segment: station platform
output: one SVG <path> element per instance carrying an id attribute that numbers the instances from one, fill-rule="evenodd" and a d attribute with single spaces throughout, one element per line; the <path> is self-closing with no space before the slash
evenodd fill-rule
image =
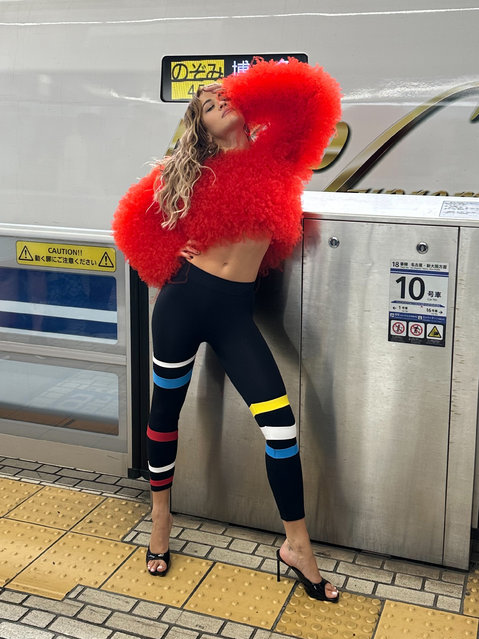
<path id="1" fill-rule="evenodd" d="M 288 636 L 309 639 L 477 639 L 479 618 L 479 551 L 474 547 L 469 573 L 320 543 L 313 544 L 320 572 L 340 588 L 341 596 L 338 605 L 311 600 L 289 570 L 277 583 L 275 553 L 285 538 L 281 535 L 175 513 L 170 548 L 173 554 L 170 571 L 165 578 L 151 577 L 146 570 L 145 553 L 151 528 L 149 487 L 147 482 L 0 456 L 0 639 L 213 639 L 281 639 Z"/>

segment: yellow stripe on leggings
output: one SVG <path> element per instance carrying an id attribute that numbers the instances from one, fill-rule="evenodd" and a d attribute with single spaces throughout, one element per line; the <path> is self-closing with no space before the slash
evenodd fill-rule
<path id="1" fill-rule="evenodd" d="M 288 395 L 285 395 L 278 398 L 262 402 L 251 404 L 249 408 L 254 416 L 263 413 L 272 411 L 289 405 Z"/>

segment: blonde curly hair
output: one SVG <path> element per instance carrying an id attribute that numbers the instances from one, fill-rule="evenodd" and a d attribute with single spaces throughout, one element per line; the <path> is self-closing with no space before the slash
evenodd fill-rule
<path id="1" fill-rule="evenodd" d="M 202 121 L 202 103 L 199 98 L 204 89 L 200 88 L 187 107 L 183 120 L 185 131 L 172 155 L 156 163 L 164 168 L 155 182 L 155 194 L 154 198 L 159 204 L 164 215 L 163 227 L 167 229 L 174 228 L 178 220 L 185 217 L 189 210 L 193 188 L 201 175 L 205 160 L 219 153 L 219 147 L 212 139 Z"/>

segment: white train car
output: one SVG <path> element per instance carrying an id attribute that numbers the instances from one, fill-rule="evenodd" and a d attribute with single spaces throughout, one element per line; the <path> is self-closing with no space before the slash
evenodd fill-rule
<path id="1" fill-rule="evenodd" d="M 1 143 L 0 154 L 0 221 L 107 229 L 118 198 L 135 179 L 147 173 L 149 160 L 166 153 L 184 110 L 184 104 L 161 100 L 162 60 L 166 55 L 186 60 L 236 56 L 239 65 L 257 55 L 305 53 L 310 63 L 323 65 L 341 84 L 344 96 L 343 121 L 321 167 L 307 187 L 315 190 L 477 195 L 478 106 L 477 31 L 479 8 L 462 0 L 429 0 L 400 2 L 379 1 L 253 0 L 186 2 L 179 0 L 142 0 L 138 2 L 35 0 L 6 0 L 0 4 L 0 62 L 1 68 L 0 111 Z"/>

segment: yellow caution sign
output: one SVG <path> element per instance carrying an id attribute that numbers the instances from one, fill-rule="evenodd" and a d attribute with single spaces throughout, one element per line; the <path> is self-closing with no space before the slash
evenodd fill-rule
<path id="1" fill-rule="evenodd" d="M 78 245 L 23 241 L 16 241 L 16 258 L 18 264 L 28 265 L 37 267 L 66 268 L 81 270 L 89 270 L 105 272 L 116 272 L 116 250 L 111 248 L 87 245 Z"/>
<path id="2" fill-rule="evenodd" d="M 433 327 L 428 334 L 428 337 L 431 338 L 442 339 L 442 333 L 438 330 L 437 326 L 433 326 Z"/>

